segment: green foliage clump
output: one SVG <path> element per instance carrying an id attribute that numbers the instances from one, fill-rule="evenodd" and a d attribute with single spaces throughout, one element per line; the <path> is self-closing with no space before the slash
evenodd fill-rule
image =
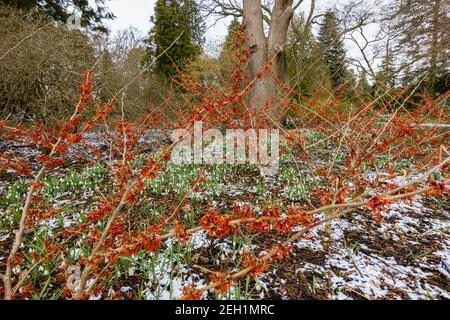
<path id="1" fill-rule="evenodd" d="M 147 45 L 147 53 L 144 59 L 144 65 L 150 65 L 156 57 L 159 57 L 155 64 L 154 70 L 157 74 L 168 77 L 176 75 L 179 71 L 183 71 L 187 64 L 201 53 L 201 47 L 204 41 L 203 35 L 204 29 L 204 24 L 201 18 L 199 9 L 195 1 L 189 0 L 180 1 L 168 0 L 157 0 L 155 7 L 155 13 L 152 19 L 154 26 L 149 32 L 149 36 L 145 41 Z"/>

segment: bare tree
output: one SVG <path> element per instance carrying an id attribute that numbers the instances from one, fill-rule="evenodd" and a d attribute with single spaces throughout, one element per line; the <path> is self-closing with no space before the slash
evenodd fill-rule
<path id="1" fill-rule="evenodd" d="M 250 94 L 250 106 L 257 109 L 261 108 L 262 104 L 276 95 L 276 83 L 275 79 L 288 80 L 285 58 L 285 53 L 284 49 L 286 42 L 288 29 L 295 11 L 304 0 L 295 1 L 291 0 L 272 0 L 268 1 L 260 0 L 243 0 L 242 3 L 234 0 L 223 1 L 217 0 L 205 1 L 202 6 L 207 15 L 217 15 L 219 19 L 225 16 L 243 17 L 243 22 L 245 26 L 245 35 L 248 40 L 248 45 L 251 51 L 249 63 L 249 76 L 255 81 Z M 275 120 L 279 119 L 281 115 L 277 109 L 272 107 L 271 114 Z"/>
<path id="2" fill-rule="evenodd" d="M 254 81 L 250 97 L 250 104 L 253 109 L 259 110 L 263 103 L 276 96 L 276 78 L 288 82 L 288 73 L 286 65 L 286 46 L 288 31 L 295 12 L 304 1 L 300 0 L 245 0 L 241 1 L 233 0 L 209 0 L 203 2 L 201 6 L 207 17 L 214 16 L 219 20 L 227 16 L 242 17 L 245 28 L 245 33 L 251 53 L 249 64 L 249 75 Z M 365 11 L 360 10 L 363 0 L 351 1 L 344 9 L 345 14 L 341 17 L 343 24 L 342 32 L 347 33 L 359 28 L 369 22 L 371 14 Z M 316 0 L 311 0 L 308 15 L 305 22 L 307 29 L 311 29 L 313 24 L 318 24 L 317 19 L 322 15 L 315 15 Z M 276 108 L 275 103 L 270 113 L 274 120 L 280 120 L 284 114 Z M 297 39 L 301 42 L 305 39 Z"/>
<path id="3" fill-rule="evenodd" d="M 24 11 L 0 4 L 0 29 L 2 33 L 0 44 L 0 115 L 5 116 L 11 115 L 15 120 L 20 121 L 26 119 L 44 122 L 51 122 L 59 118 L 68 116 L 70 111 L 67 107 L 77 99 L 80 75 L 95 64 L 95 58 L 88 35 L 75 30 L 70 30 L 62 26 L 57 26 L 41 14 L 36 14 L 31 20 Z"/>
<path id="4" fill-rule="evenodd" d="M 403 0 L 390 3 L 385 10 L 386 14 L 385 23 L 391 25 L 393 44 L 398 56 L 397 60 L 401 59 L 401 64 L 403 69 L 411 69 L 412 74 L 405 74 L 405 78 L 410 78 L 409 84 L 417 83 L 417 79 L 424 79 L 425 86 L 434 91 L 440 82 L 445 82 L 441 85 L 448 86 L 447 82 L 449 69 L 448 62 L 450 52 L 448 44 L 450 37 L 450 18 L 448 14 L 450 7 L 450 0 Z"/>

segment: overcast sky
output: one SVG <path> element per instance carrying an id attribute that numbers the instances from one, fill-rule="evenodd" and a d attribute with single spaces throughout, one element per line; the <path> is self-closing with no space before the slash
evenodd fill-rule
<path id="1" fill-rule="evenodd" d="M 117 19 L 110 21 L 106 23 L 114 33 L 115 32 L 132 26 L 146 34 L 151 27 L 150 18 L 154 13 L 155 0 L 111 0 L 107 2 L 109 9 L 113 12 Z M 208 29 L 206 35 L 207 41 L 213 41 L 221 39 L 225 37 L 227 30 L 227 25 L 231 19 L 227 20 L 222 20 L 212 26 L 214 21 L 207 21 Z M 333 5 L 336 1 L 318 1 L 319 10 L 328 4 L 329 5 Z M 307 0 L 301 5 L 300 10 L 309 7 L 309 1 Z"/>
<path id="2" fill-rule="evenodd" d="M 116 19 L 112 21 L 108 21 L 107 24 L 113 32 L 130 27 L 131 26 L 139 30 L 143 33 L 146 34 L 151 27 L 150 17 L 153 16 L 155 0 L 110 0 L 108 3 L 109 10 L 113 12 L 116 17 Z M 208 28 L 206 35 L 207 41 L 218 41 L 225 37 L 227 30 L 227 21 L 221 21 L 213 27 Z M 212 24 L 211 20 L 208 24 Z"/>
<path id="3" fill-rule="evenodd" d="M 107 3 L 110 10 L 117 18 L 106 23 L 113 33 L 131 27 L 138 29 L 145 36 L 151 27 L 150 17 L 154 14 L 154 8 L 155 0 L 110 0 Z M 231 19 L 226 20 L 221 20 L 213 26 L 213 20 L 207 22 L 208 29 L 206 33 L 207 47 L 207 51 L 214 54 L 214 50 L 210 49 L 221 42 L 227 32 L 227 25 Z M 328 8 L 333 6 L 337 3 L 342 4 L 348 0 L 332 1 L 318 0 L 316 8 L 316 12 L 322 12 Z M 355 58 L 362 58 L 359 54 L 357 47 L 349 41 L 345 42 L 348 56 Z M 299 9 L 308 12 L 309 5 L 310 1 L 305 0 Z M 376 32 L 374 26 L 368 26 L 368 34 L 369 37 Z"/>

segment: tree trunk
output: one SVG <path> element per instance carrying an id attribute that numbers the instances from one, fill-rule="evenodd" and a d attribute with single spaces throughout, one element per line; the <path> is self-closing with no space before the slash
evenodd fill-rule
<path id="1" fill-rule="evenodd" d="M 245 36 L 248 40 L 248 45 L 251 50 L 251 54 L 248 66 L 249 75 L 251 79 L 256 79 L 255 83 L 250 93 L 249 102 L 251 108 L 259 110 L 266 99 L 270 96 L 269 91 L 271 82 L 270 75 L 266 74 L 261 78 L 258 78 L 258 74 L 262 72 L 268 61 L 267 50 L 267 44 L 264 32 L 263 19 L 261 0 L 244 0 L 243 5 L 245 32 Z"/>
<path id="2" fill-rule="evenodd" d="M 273 101 L 268 106 L 269 116 L 275 123 L 281 121 L 283 116 L 283 112 L 276 104 L 276 79 L 287 81 L 288 75 L 285 58 L 284 47 L 286 42 L 289 25 L 293 15 L 292 0 L 276 0 L 272 11 L 268 37 L 265 36 L 261 0 L 243 0 L 243 9 L 245 29 L 245 35 L 248 40 L 248 44 L 252 51 L 249 63 L 249 75 L 255 82 L 249 97 L 249 104 L 253 110 L 260 111 L 264 104 Z M 270 73 L 264 69 L 271 63 Z"/>
<path id="3" fill-rule="evenodd" d="M 274 5 L 271 20 L 271 24 L 268 39 L 268 55 L 269 59 L 274 59 L 274 62 L 272 70 L 274 76 L 279 79 L 287 82 L 288 78 L 285 55 L 285 48 L 289 26 L 294 13 L 292 6 L 293 0 L 277 0 Z"/>

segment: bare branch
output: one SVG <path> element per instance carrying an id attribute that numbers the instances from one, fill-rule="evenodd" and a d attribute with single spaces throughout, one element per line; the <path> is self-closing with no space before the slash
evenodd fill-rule
<path id="1" fill-rule="evenodd" d="M 221 19 L 229 16 L 238 17 L 242 17 L 243 15 L 242 7 L 237 1 L 233 0 L 228 0 L 224 1 L 220 0 L 209 0 L 203 1 L 199 4 L 200 9 L 204 12 L 204 18 L 206 19 L 214 15 L 217 19 Z"/>
<path id="2" fill-rule="evenodd" d="M 303 0 L 299 0 L 296 4 L 293 5 L 293 9 L 295 12 L 298 8 L 303 2 Z M 315 5 L 313 4 L 315 1 L 316 0 L 312 0 L 312 7 L 313 6 Z"/>

